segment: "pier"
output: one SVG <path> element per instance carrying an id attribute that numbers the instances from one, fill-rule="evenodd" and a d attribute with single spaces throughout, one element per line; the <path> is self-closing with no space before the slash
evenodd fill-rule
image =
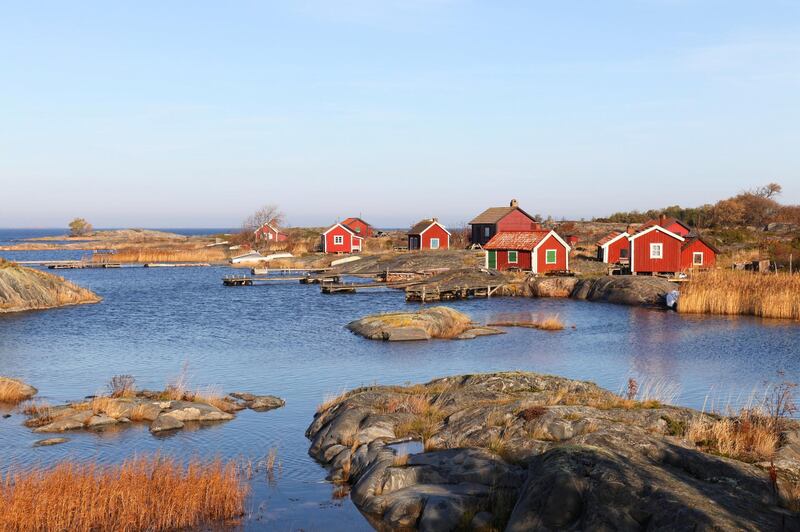
<path id="1" fill-rule="evenodd" d="M 411 302 L 420 302 L 422 303 L 429 302 L 474 298 L 489 298 L 505 285 L 502 283 L 482 285 L 449 286 L 445 287 L 434 285 L 419 285 L 406 288 L 406 301 Z"/>

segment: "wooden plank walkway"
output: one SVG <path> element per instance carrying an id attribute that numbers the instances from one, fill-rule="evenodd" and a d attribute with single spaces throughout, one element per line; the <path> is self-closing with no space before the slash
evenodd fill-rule
<path id="1" fill-rule="evenodd" d="M 299 281 L 302 284 L 314 284 L 337 283 L 340 281 L 340 276 L 338 275 L 316 276 L 289 276 L 285 275 L 275 276 L 261 276 L 231 275 L 223 277 L 223 286 L 247 286 L 264 285 L 279 282 L 295 282 Z"/>
<path id="2" fill-rule="evenodd" d="M 96 269 L 117 268 L 121 268 L 121 263 L 94 263 L 75 261 L 77 262 L 64 262 L 47 265 L 48 269 Z"/>
<path id="3" fill-rule="evenodd" d="M 405 288 L 415 283 L 409 282 L 398 282 L 394 283 L 378 282 L 373 282 L 371 283 L 323 283 L 321 287 L 321 293 L 326 294 L 355 293 L 360 290 L 389 288 L 398 289 Z"/>
<path id="4" fill-rule="evenodd" d="M 406 301 L 420 302 L 424 303 L 427 302 L 475 298 L 489 298 L 499 290 L 505 283 L 496 283 L 496 284 L 464 286 L 454 286 L 443 288 L 437 286 L 423 285 L 413 286 L 406 289 Z"/>

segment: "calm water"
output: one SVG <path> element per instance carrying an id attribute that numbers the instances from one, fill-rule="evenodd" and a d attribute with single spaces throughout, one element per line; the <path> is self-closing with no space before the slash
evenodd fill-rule
<path id="1" fill-rule="evenodd" d="M 68 434 L 72 441 L 56 447 L 31 448 L 40 436 L 21 426 L 22 415 L 0 420 L 0 469 L 74 458 L 116 462 L 137 453 L 158 451 L 179 457 L 208 456 L 263 458 L 271 448 L 277 448 L 281 469 L 274 484 L 260 478 L 254 479 L 248 528 L 368 530 L 368 525 L 348 499 L 335 500 L 322 468 L 308 457 L 304 432 L 322 398 L 362 384 L 418 382 L 449 374 L 503 370 L 529 370 L 591 380 L 618 391 L 631 375 L 640 380 L 662 380 L 680 387 L 676 402 L 700 408 L 709 397 L 721 405 L 745 402 L 754 388 L 783 369 L 792 380 L 800 380 L 800 328 L 796 324 L 750 318 L 692 317 L 666 312 L 567 300 L 499 299 L 456 302 L 451 305 L 482 322 L 502 312 L 555 312 L 575 328 L 556 333 L 522 329 L 512 330 L 506 335 L 463 341 L 394 344 L 366 341 L 344 330 L 345 323 L 368 313 L 406 308 L 402 293 L 392 291 L 323 296 L 317 287 L 289 283 L 260 287 L 222 287 L 221 277 L 231 272 L 228 268 L 124 269 L 114 270 L 66 270 L 58 273 L 103 295 L 102 304 L 0 316 L 0 374 L 20 377 L 40 388 L 40 397 L 56 404 L 102 391 L 111 375 L 133 373 L 140 387 L 161 388 L 187 364 L 193 386 L 279 395 L 288 401 L 285 408 L 265 413 L 243 411 L 231 422 L 154 438 L 143 426 L 114 432 Z M 1 253 L 11 259 L 45 258 L 38 253 Z M 48 258 L 65 258 L 51 252 Z"/>

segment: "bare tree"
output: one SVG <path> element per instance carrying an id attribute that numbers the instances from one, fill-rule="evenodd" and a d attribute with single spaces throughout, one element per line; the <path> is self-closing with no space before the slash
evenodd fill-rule
<path id="1" fill-rule="evenodd" d="M 243 229 L 251 232 L 254 231 L 266 223 L 269 223 L 277 228 L 284 220 L 284 215 L 280 210 L 278 206 L 274 204 L 269 204 L 263 206 L 247 217 L 243 223 Z"/>
<path id="2" fill-rule="evenodd" d="M 766 198 L 771 198 L 774 196 L 780 195 L 782 191 L 781 185 L 774 183 L 769 183 L 768 185 L 757 188 L 752 194 Z"/>
<path id="3" fill-rule="evenodd" d="M 92 225 L 83 218 L 74 218 L 68 225 L 70 232 L 71 236 L 82 236 L 91 233 L 93 229 Z"/>

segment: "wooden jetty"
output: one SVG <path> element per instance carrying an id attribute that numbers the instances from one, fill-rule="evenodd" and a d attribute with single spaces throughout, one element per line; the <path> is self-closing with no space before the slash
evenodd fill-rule
<path id="1" fill-rule="evenodd" d="M 252 286 L 256 285 L 269 284 L 277 282 L 301 281 L 306 278 L 297 276 L 293 277 L 285 276 L 276 277 L 272 276 L 239 276 L 232 275 L 223 277 L 223 285 L 228 286 Z"/>
<path id="2" fill-rule="evenodd" d="M 405 288 L 415 283 L 411 282 L 397 282 L 393 283 L 379 282 L 374 282 L 370 283 L 323 283 L 321 286 L 321 292 L 324 294 L 332 294 L 355 293 L 359 290 L 389 288 L 400 289 Z"/>
<path id="3" fill-rule="evenodd" d="M 303 274 L 323 273 L 331 270 L 333 268 L 289 268 L 291 267 L 283 268 L 260 268 L 256 267 L 251 269 L 251 275 L 265 275 L 276 274 L 280 275 Z"/>
<path id="4" fill-rule="evenodd" d="M 436 285 L 423 285 L 409 286 L 406 290 L 406 301 L 422 302 L 423 303 L 427 302 L 475 298 L 489 298 L 497 292 L 504 284 L 502 283 L 494 283 L 496 284 L 478 285 L 450 286 L 443 287 Z"/>
<path id="5" fill-rule="evenodd" d="M 48 269 L 96 269 L 117 268 L 121 268 L 121 263 L 96 263 L 77 261 L 72 261 L 68 262 L 62 262 L 47 265 Z"/>
<path id="6" fill-rule="evenodd" d="M 165 268 L 188 267 L 211 267 L 210 263 L 145 263 L 142 267 L 149 268 Z"/>

